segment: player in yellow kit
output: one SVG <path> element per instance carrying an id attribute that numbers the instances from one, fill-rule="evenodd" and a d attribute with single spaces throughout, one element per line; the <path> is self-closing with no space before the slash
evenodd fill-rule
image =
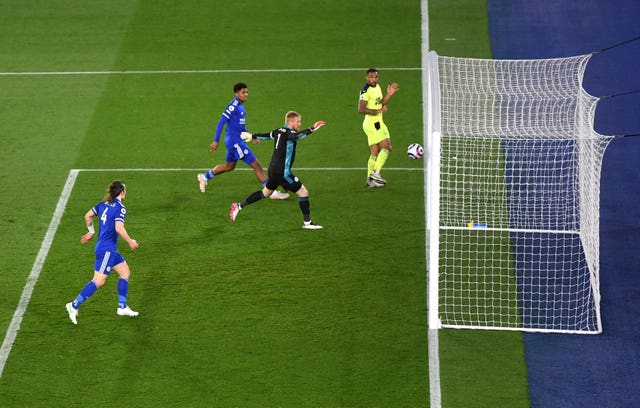
<path id="1" fill-rule="evenodd" d="M 366 185 L 368 187 L 381 187 L 386 184 L 386 180 L 380 176 L 380 172 L 386 161 L 392 149 L 389 131 L 383 120 L 383 113 L 387 111 L 387 104 L 390 98 L 399 88 L 398 84 L 394 82 L 388 86 L 386 95 L 383 95 L 382 89 L 378 83 L 379 79 L 378 71 L 373 67 L 366 72 L 366 83 L 360 93 L 358 108 L 358 112 L 364 115 L 363 125 L 363 129 L 367 136 L 370 149 L 370 156 L 367 164 L 368 174 Z"/>

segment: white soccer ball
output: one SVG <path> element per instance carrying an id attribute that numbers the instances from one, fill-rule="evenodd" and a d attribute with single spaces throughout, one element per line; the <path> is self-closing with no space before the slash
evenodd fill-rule
<path id="1" fill-rule="evenodd" d="M 422 157 L 424 153 L 424 149 L 423 148 L 420 144 L 416 143 L 413 143 L 408 146 L 407 153 L 408 157 L 412 159 L 418 159 Z"/>

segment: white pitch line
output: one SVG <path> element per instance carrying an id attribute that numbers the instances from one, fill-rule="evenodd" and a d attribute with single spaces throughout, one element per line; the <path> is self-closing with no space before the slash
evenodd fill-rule
<path id="1" fill-rule="evenodd" d="M 20 299 L 0 349 L 0 378 L 2 375 L 3 371 L 19 329 L 41 271 L 50 249 L 64 211 L 79 172 L 78 170 L 71 170 L 67 178 L 65 185 L 61 194 L 37 256 L 24 288 Z"/>
<path id="2" fill-rule="evenodd" d="M 429 374 L 430 392 L 430 408 L 441 408 L 441 395 L 440 372 L 439 347 L 439 330 L 435 329 L 428 329 Z"/>
<path id="3" fill-rule="evenodd" d="M 24 288 L 19 302 L 7 331 L 2 345 L 0 349 L 0 377 L 1 379 L 4 368 L 21 325 L 22 320 L 26 311 L 39 276 L 52 244 L 63 214 L 79 173 L 84 172 L 173 172 L 200 171 L 208 169 L 186 168 L 120 168 L 108 169 L 71 169 L 51 220 L 37 256 Z M 323 171 L 363 171 L 365 168 L 299 168 L 295 170 Z M 422 171 L 422 168 L 385 168 L 385 170 L 406 171 Z M 235 170 L 254 171 L 248 167 Z"/>
<path id="4" fill-rule="evenodd" d="M 160 75 L 200 74 L 250 73 L 282 73 L 305 72 L 339 72 L 360 71 L 364 72 L 369 68 L 303 68 L 277 69 L 213 69 L 191 70 L 125 70 L 111 71 L 107 70 L 97 71 L 37 71 L 15 72 L 0 72 L 0 76 L 69 76 L 92 75 Z M 420 71 L 422 68 L 414 67 L 389 67 L 385 68 L 377 68 L 381 71 Z"/>
<path id="5" fill-rule="evenodd" d="M 429 382 L 430 408 L 442 408 L 441 385 L 440 371 L 439 348 L 439 335 L 438 330 L 427 328 L 427 334 L 428 340 Z M 421 0 L 421 55 L 422 77 L 423 135 L 428 136 L 428 125 L 427 121 L 428 115 L 426 108 L 429 102 L 428 90 L 426 81 L 427 65 L 427 55 L 429 51 L 429 27 L 428 0 Z M 427 171 L 424 171 L 425 222 L 429 219 L 428 208 L 428 185 L 427 180 L 428 176 Z M 426 235 L 425 244 L 425 254 L 427 257 L 426 264 L 428 269 L 429 262 L 428 257 L 429 251 L 429 233 L 427 228 L 425 228 Z M 429 292 L 428 288 L 429 274 L 437 271 L 427 271 L 426 272 L 427 311 L 429 303 Z M 426 161 L 422 164 L 426 165 Z"/>
<path id="6" fill-rule="evenodd" d="M 74 169 L 75 171 L 90 172 L 193 172 L 210 170 L 210 168 L 110 168 L 96 168 L 92 169 Z M 296 167 L 294 171 L 366 171 L 367 169 L 363 167 L 361 168 L 357 167 L 331 168 L 330 167 L 324 168 L 300 168 Z M 423 171 L 423 168 L 401 168 L 385 167 L 384 171 Z M 248 167 L 243 167 L 237 168 L 233 171 L 253 171 L 253 169 Z"/>

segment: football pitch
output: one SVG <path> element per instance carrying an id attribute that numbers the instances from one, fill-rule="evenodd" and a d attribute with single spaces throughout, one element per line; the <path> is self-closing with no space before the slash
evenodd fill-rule
<path id="1" fill-rule="evenodd" d="M 423 161 L 408 160 L 404 150 L 410 143 L 422 141 L 421 42 L 420 1 L 348 2 L 304 0 L 285 4 L 274 0 L 234 3 L 191 1 L 121 1 L 8 2 L 0 6 L 0 132 L 3 136 L 0 247 L 0 321 L 4 332 L 11 333 L 16 313 L 24 313 L 13 342 L 0 353 L 5 363 L 0 380 L 0 406 L 346 406 L 429 406 L 430 383 L 427 332 Z M 297 200 L 261 201 L 243 210 L 235 223 L 228 220 L 229 205 L 261 187 L 245 165 L 210 182 L 206 194 L 199 193 L 195 175 L 224 160 L 224 151 L 208 152 L 219 115 L 232 97 L 232 85 L 241 80 L 249 85 L 247 128 L 260 133 L 281 126 L 286 110 L 301 112 L 304 126 L 321 119 L 328 125 L 299 143 L 294 171 L 310 191 L 312 217 L 324 230 L 304 231 Z M 526 371 L 520 333 L 441 330 L 438 374 L 444 406 L 528 406 Z M 116 317 L 116 277 L 112 277 L 80 310 L 77 327 L 69 322 L 64 307 L 92 276 L 93 244 L 81 245 L 78 239 L 86 230 L 81 216 L 101 199 L 108 184 L 117 178 L 127 183 L 127 230 L 141 245 L 134 253 L 121 243 L 120 249 L 132 269 L 128 303 L 141 314 L 135 320 Z M 385 116 L 394 148 L 383 173 L 389 185 L 379 189 L 365 189 L 367 147 L 356 106 L 365 71 L 372 65 L 380 69 L 382 87 L 393 81 L 401 84 Z M 471 1 L 446 2 L 429 1 L 431 47 L 450 55 L 487 56 L 486 11 Z M 273 146 L 265 141 L 253 149 L 265 167 Z M 19 302 L 27 287 L 32 289 L 26 304 Z"/>

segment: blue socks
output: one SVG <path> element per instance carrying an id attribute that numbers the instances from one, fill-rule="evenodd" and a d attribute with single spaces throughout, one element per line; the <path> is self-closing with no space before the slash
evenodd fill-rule
<path id="1" fill-rule="evenodd" d="M 72 303 L 72 306 L 76 309 L 78 309 L 82 303 L 94 294 L 98 289 L 98 287 L 95 282 L 92 280 L 86 284 L 76 298 Z M 118 297 L 118 308 L 126 308 L 127 306 L 126 300 L 128 293 L 128 279 L 119 278 L 117 285 Z"/>
<path id="2" fill-rule="evenodd" d="M 121 278 L 119 278 L 117 286 L 118 294 L 118 307 L 121 308 L 125 308 L 127 307 L 126 300 L 128 293 L 128 280 Z"/>
<path id="3" fill-rule="evenodd" d="M 98 288 L 94 281 L 91 280 L 86 284 L 77 297 L 72 303 L 72 306 L 76 309 L 78 309 L 82 303 L 96 292 Z"/>

